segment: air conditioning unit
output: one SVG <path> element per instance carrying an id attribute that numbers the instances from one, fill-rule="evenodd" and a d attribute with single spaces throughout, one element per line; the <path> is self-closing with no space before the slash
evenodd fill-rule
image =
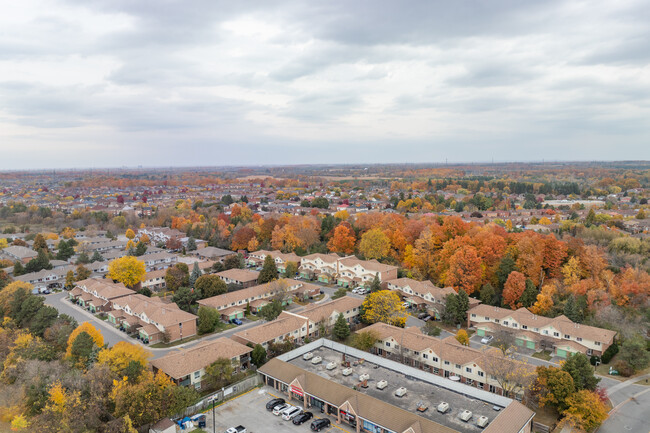
<path id="1" fill-rule="evenodd" d="M 466 422 L 468 422 L 472 417 L 472 412 L 468 410 L 464 410 L 459 414 L 460 419 Z"/>
<path id="2" fill-rule="evenodd" d="M 351 375 L 353 371 L 352 368 L 346 368 L 342 370 L 342 374 L 343 376 L 347 376 Z"/>
<path id="3" fill-rule="evenodd" d="M 313 358 L 312 357 L 311 363 L 314 364 L 318 364 L 322 361 L 322 357 L 318 356 L 317 356 Z"/>
<path id="4" fill-rule="evenodd" d="M 382 390 L 387 387 L 388 383 L 386 380 L 381 380 L 376 384 L 376 388 Z"/>
<path id="5" fill-rule="evenodd" d="M 334 362 L 329 362 L 326 367 L 327 370 L 332 370 L 336 368 L 337 366 L 338 365 Z"/>
<path id="6" fill-rule="evenodd" d="M 368 380 L 370 378 L 369 374 L 365 373 L 363 374 L 361 374 L 359 378 L 360 381 Z"/>
<path id="7" fill-rule="evenodd" d="M 445 402 L 441 402 L 439 405 L 438 404 L 437 411 L 444 414 L 445 413 L 449 410 L 449 403 Z"/>
<path id="8" fill-rule="evenodd" d="M 303 354 L 303 359 L 305 360 L 309 360 L 313 358 L 314 354 L 310 352 Z"/>
<path id="9" fill-rule="evenodd" d="M 488 417 L 484 416 L 481 416 L 477 419 L 476 424 L 476 425 L 482 428 L 486 427 L 487 426 L 489 421 Z"/>
<path id="10" fill-rule="evenodd" d="M 400 397 L 402 397 L 407 394 L 407 389 L 404 387 L 399 387 L 395 392 L 395 396 Z"/>

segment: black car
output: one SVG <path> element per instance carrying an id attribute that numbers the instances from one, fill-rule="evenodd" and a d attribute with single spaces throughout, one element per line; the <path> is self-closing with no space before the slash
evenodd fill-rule
<path id="1" fill-rule="evenodd" d="M 266 405 L 266 409 L 270 411 L 272 410 L 277 406 L 285 403 L 285 400 L 282 398 L 275 398 L 267 403 Z"/>
<path id="2" fill-rule="evenodd" d="M 331 423 L 329 419 L 323 418 L 312 421 L 310 428 L 313 431 L 319 432 L 322 429 L 330 426 Z"/>
<path id="3" fill-rule="evenodd" d="M 300 425 L 309 420 L 314 416 L 311 412 L 303 412 L 301 413 L 295 417 L 294 417 L 292 421 L 294 425 Z"/>

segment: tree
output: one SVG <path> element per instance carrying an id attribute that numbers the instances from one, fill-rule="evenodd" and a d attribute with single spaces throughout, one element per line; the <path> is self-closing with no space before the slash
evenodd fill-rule
<path id="1" fill-rule="evenodd" d="M 77 264 L 87 264 L 91 262 L 90 258 L 89 258 L 87 253 L 84 251 L 83 251 L 78 255 L 77 260 Z"/>
<path id="2" fill-rule="evenodd" d="M 145 263 L 132 256 L 126 256 L 120 258 L 114 259 L 109 265 L 108 277 L 114 280 L 122 283 L 126 286 L 131 288 L 142 282 L 146 273 Z"/>
<path id="3" fill-rule="evenodd" d="M 77 276 L 76 277 L 76 281 L 81 281 L 87 279 L 91 276 L 91 271 L 82 265 L 81 264 L 77 266 L 76 271 Z"/>
<path id="4" fill-rule="evenodd" d="M 58 244 L 58 250 L 56 255 L 56 259 L 66 261 L 70 258 L 75 254 L 74 248 L 67 241 L 61 240 Z"/>
<path id="5" fill-rule="evenodd" d="M 240 254 L 235 254 L 237 255 L 232 255 L 224 259 L 223 265 L 224 269 L 222 270 L 236 269 L 240 269 L 244 267 L 243 258 L 244 257 Z"/>
<path id="6" fill-rule="evenodd" d="M 353 229 L 348 222 L 341 222 L 334 230 L 334 232 L 327 245 L 329 250 L 333 252 L 337 252 L 345 254 L 350 254 L 354 252 L 356 241 L 356 237 Z"/>
<path id="7" fill-rule="evenodd" d="M 539 395 L 539 402 L 541 406 L 551 406 L 555 408 L 560 412 L 564 411 L 567 408 L 566 399 L 575 392 L 575 386 L 572 378 L 570 374 L 556 367 L 551 366 L 547 367 L 539 365 L 536 369 L 537 377 L 535 384 L 534 389 Z"/>
<path id="8" fill-rule="evenodd" d="M 227 284 L 216 275 L 211 274 L 200 276 L 196 281 L 194 286 L 197 293 L 198 297 L 202 299 L 219 295 L 223 294 L 227 292 Z"/>
<path id="9" fill-rule="evenodd" d="M 198 262 L 194 262 L 193 268 L 189 278 L 189 283 L 190 287 L 195 287 L 195 284 L 197 280 L 202 274 L 201 270 L 199 269 Z"/>
<path id="10" fill-rule="evenodd" d="M 405 309 L 399 297 L 395 292 L 387 290 L 383 290 L 368 294 L 363 303 L 363 318 L 369 323 L 383 322 L 391 325 L 403 327 L 405 325 L 407 316 Z"/>
<path id="11" fill-rule="evenodd" d="M 261 344 L 256 344 L 253 349 L 251 353 L 251 360 L 253 364 L 257 367 L 261 367 L 262 365 L 266 363 L 266 351 Z"/>
<path id="12" fill-rule="evenodd" d="M 14 264 L 13 271 L 13 275 L 15 276 L 19 276 L 24 274 L 25 272 L 24 266 L 23 266 L 22 262 L 18 261 L 17 260 Z"/>
<path id="13" fill-rule="evenodd" d="M 26 264 L 25 269 L 26 273 L 37 272 L 44 269 L 52 269 L 52 266 L 49 261 L 48 255 L 44 249 L 39 249 L 37 257 L 31 260 Z"/>
<path id="14" fill-rule="evenodd" d="M 538 292 L 534 284 L 530 279 L 526 279 L 525 284 L 525 288 L 519 300 L 519 302 L 522 306 L 527 308 L 531 306 L 535 303 Z"/>
<path id="15" fill-rule="evenodd" d="M 193 236 L 188 238 L 186 249 L 187 247 L 187 251 L 195 251 L 197 248 L 196 242 Z"/>
<path id="16" fill-rule="evenodd" d="M 215 309 L 203 306 L 200 306 L 198 310 L 198 330 L 199 334 L 205 334 L 210 333 L 214 331 L 219 320 L 219 313 Z"/>
<path id="17" fill-rule="evenodd" d="M 448 323 L 455 324 L 461 324 L 467 320 L 467 311 L 469 308 L 469 299 L 466 292 L 461 288 L 457 294 L 450 293 L 445 297 L 445 310 L 443 313 L 443 320 Z"/>
<path id="18" fill-rule="evenodd" d="M 581 390 L 569 396 L 566 400 L 567 409 L 563 412 L 566 422 L 584 431 L 592 431 L 598 428 L 608 417 L 608 409 L 599 397 L 597 393 L 587 390 Z"/>
<path id="19" fill-rule="evenodd" d="M 515 337 L 513 333 L 509 330 L 505 328 L 500 327 L 492 333 L 494 340 L 492 344 L 500 350 L 504 356 L 511 354 L 515 345 Z"/>
<path id="20" fill-rule="evenodd" d="M 266 321 L 270 321 L 274 320 L 279 316 L 283 309 L 281 301 L 277 299 L 273 299 L 271 302 L 263 306 L 259 311 L 259 316 L 266 320 Z"/>
<path id="21" fill-rule="evenodd" d="M 296 275 L 298 271 L 298 266 L 297 262 L 289 261 L 286 266 L 285 270 L 285 274 L 284 274 L 286 278 L 294 278 Z"/>
<path id="22" fill-rule="evenodd" d="M 152 354 L 141 346 L 122 341 L 109 348 L 102 349 L 98 354 L 97 361 L 99 365 L 105 365 L 114 373 L 119 377 L 123 377 L 129 367 L 133 368 L 130 363 L 134 362 L 139 363 L 144 370 L 147 366 Z"/>
<path id="23" fill-rule="evenodd" d="M 521 360 L 515 359 L 508 355 L 505 355 L 500 351 L 494 348 L 485 349 L 478 363 L 488 376 L 490 374 L 503 390 L 504 396 L 512 398 L 517 394 L 523 393 L 532 386 L 535 377 L 535 369 L 531 366 L 527 364 L 525 360 Z"/>
<path id="24" fill-rule="evenodd" d="M 77 365 L 83 368 L 87 366 L 92 360 L 93 356 L 94 342 L 91 336 L 85 332 L 81 332 L 74 340 L 70 348 L 70 359 Z"/>
<path id="25" fill-rule="evenodd" d="M 423 327 L 421 329 L 424 334 L 430 336 L 440 336 L 442 329 L 438 326 L 432 321 L 427 321 Z"/>
<path id="26" fill-rule="evenodd" d="M 311 207 L 317 208 L 328 209 L 329 207 L 329 202 L 326 198 L 322 197 L 317 197 L 311 201 Z"/>
<path id="27" fill-rule="evenodd" d="M 488 305 L 495 305 L 498 301 L 494 287 L 489 283 L 485 283 L 482 287 L 480 291 L 480 299 L 483 304 Z"/>
<path id="28" fill-rule="evenodd" d="M 370 351 L 372 347 L 376 344 L 380 337 L 373 331 L 361 331 L 354 334 L 352 340 L 352 346 L 360 350 L 366 351 Z"/>
<path id="29" fill-rule="evenodd" d="M 449 260 L 449 267 L 444 282 L 455 287 L 455 288 L 462 289 L 470 295 L 479 288 L 483 275 L 483 268 L 481 260 L 475 247 L 469 246 L 462 246 L 453 254 Z"/>
<path id="30" fill-rule="evenodd" d="M 155 376 L 149 371 L 145 371 L 138 383 L 132 383 L 126 378 L 116 382 L 111 391 L 110 397 L 115 407 L 114 414 L 117 418 L 128 415 L 135 425 L 142 426 L 154 423 L 164 417 L 169 417 L 181 412 L 188 406 L 194 403 L 198 396 L 197 391 L 192 387 L 177 386 L 171 379 L 162 372 L 158 372 Z"/>
<path id="31" fill-rule="evenodd" d="M 515 310 L 521 306 L 520 299 L 526 287 L 526 277 L 521 273 L 517 271 L 513 271 L 508 277 L 503 290 L 503 304 L 508 306 L 512 309 Z"/>
<path id="32" fill-rule="evenodd" d="M 208 376 L 208 380 L 214 387 L 222 387 L 228 385 L 232 381 L 232 377 L 234 372 L 234 368 L 230 359 L 228 358 L 219 358 L 205 368 L 206 374 Z"/>
<path id="33" fill-rule="evenodd" d="M 337 338 L 340 342 L 344 340 L 350 335 L 350 328 L 342 313 L 339 313 L 334 325 L 333 330 L 333 336 Z"/>
<path id="34" fill-rule="evenodd" d="M 461 344 L 465 346 L 469 346 L 469 337 L 467 332 L 463 329 L 459 329 L 455 337 L 457 341 Z"/>
<path id="35" fill-rule="evenodd" d="M 103 262 L 104 260 L 103 256 L 96 250 L 93 254 L 90 260 L 92 263 L 97 262 Z"/>
<path id="36" fill-rule="evenodd" d="M 46 241 L 44 237 L 41 233 L 38 233 L 34 239 L 33 248 L 36 251 L 42 250 L 49 251 L 48 248 Z"/>
<path id="37" fill-rule="evenodd" d="M 127 239 L 132 240 L 135 238 L 135 234 L 133 230 L 129 228 L 129 229 L 126 230 L 125 235 Z"/>
<path id="38" fill-rule="evenodd" d="M 178 306 L 181 309 L 187 312 L 190 312 L 191 306 L 194 302 L 196 298 L 195 293 L 193 293 L 191 289 L 187 287 L 181 287 L 176 290 L 172 299 Z"/>
<path id="39" fill-rule="evenodd" d="M 371 292 L 377 292 L 377 291 L 381 290 L 381 283 L 379 278 L 379 274 L 377 272 L 374 277 L 370 287 Z"/>
<path id="40" fill-rule="evenodd" d="M 347 295 L 347 289 L 344 287 L 338 287 L 337 289 L 331 297 L 333 300 L 340 298 Z"/>
<path id="41" fill-rule="evenodd" d="M 582 315 L 578 308 L 576 301 L 575 296 L 571 295 L 567 299 L 563 310 L 563 314 L 568 318 L 574 322 L 578 323 L 582 323 Z"/>
<path id="42" fill-rule="evenodd" d="M 361 240 L 359 246 L 359 251 L 367 260 L 376 259 L 380 259 L 386 257 L 389 253 L 391 244 L 388 236 L 380 229 L 376 228 L 367 231 L 361 236 Z"/>
<path id="43" fill-rule="evenodd" d="M 577 352 L 570 355 L 562 366 L 562 370 L 570 374 L 572 378 L 576 389 L 581 390 L 585 389 L 587 390 L 594 391 L 597 385 L 600 381 L 600 378 L 597 378 L 594 373 L 594 368 L 590 363 L 589 359 L 585 354 Z"/>
<path id="44" fill-rule="evenodd" d="M 147 246 L 146 244 L 142 242 L 138 242 L 134 250 L 134 256 L 139 257 L 145 254 L 147 250 Z"/>
<path id="45" fill-rule="evenodd" d="M 84 333 L 90 336 L 93 342 L 96 347 L 101 348 L 104 346 L 104 340 L 102 335 L 93 325 L 88 322 L 84 322 L 76 328 L 69 336 L 67 344 L 66 357 L 72 356 L 72 347 L 74 342 L 78 336 L 82 333 Z"/>
<path id="46" fill-rule="evenodd" d="M 166 287 L 168 290 L 175 291 L 182 287 L 187 287 L 189 284 L 189 274 L 187 266 L 183 263 L 179 263 L 171 267 L 167 268 L 165 278 Z"/>
<path id="47" fill-rule="evenodd" d="M 513 271 L 517 270 L 515 262 L 511 255 L 507 254 L 500 262 L 496 274 L 499 289 L 503 290 L 505 284 L 509 276 Z"/>
<path id="48" fill-rule="evenodd" d="M 636 371 L 644 369 L 650 364 L 650 352 L 647 351 L 646 342 L 642 336 L 637 334 L 631 338 L 627 338 L 622 344 L 618 355 L 618 359 L 626 362 Z"/>
<path id="49" fill-rule="evenodd" d="M 271 255 L 266 255 L 263 265 L 262 269 L 259 274 L 257 280 L 258 284 L 262 284 L 270 282 L 277 279 L 278 275 L 277 267 L 273 258 Z"/>

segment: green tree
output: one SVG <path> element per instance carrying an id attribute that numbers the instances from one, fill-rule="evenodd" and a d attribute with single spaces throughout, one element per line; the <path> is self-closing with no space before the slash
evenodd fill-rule
<path id="1" fill-rule="evenodd" d="M 94 348 L 95 348 L 93 339 L 89 334 L 85 332 L 81 332 L 74 340 L 72 344 L 71 351 L 71 355 L 72 359 L 77 365 L 86 366 L 90 363 L 93 357 Z"/>
<path id="2" fill-rule="evenodd" d="M 565 304 L 563 312 L 565 316 L 574 322 L 578 323 L 582 323 L 583 316 L 577 304 L 576 299 L 573 295 L 570 295 L 567 300 Z"/>
<path id="3" fill-rule="evenodd" d="M 650 365 L 650 352 L 648 352 L 646 346 L 647 346 L 646 342 L 642 336 L 637 334 L 631 338 L 627 338 L 622 344 L 618 355 L 618 359 L 627 362 L 636 372 L 643 369 Z"/>
<path id="4" fill-rule="evenodd" d="M 354 334 L 352 341 L 352 346 L 360 350 L 366 351 L 370 351 L 372 347 L 376 344 L 379 338 L 375 332 L 371 331 L 362 331 Z"/>
<path id="5" fill-rule="evenodd" d="M 378 273 L 377 275 L 376 273 L 371 284 L 371 292 L 376 292 L 380 290 L 381 290 L 381 284 Z"/>
<path id="6" fill-rule="evenodd" d="M 197 248 L 196 242 L 194 238 L 190 236 L 187 242 L 187 246 L 186 247 L 187 251 L 195 251 Z"/>
<path id="7" fill-rule="evenodd" d="M 326 198 L 322 197 L 317 197 L 311 201 L 311 207 L 317 208 L 328 209 L 329 207 L 329 202 Z"/>
<path id="8" fill-rule="evenodd" d="M 593 208 L 592 207 L 589 211 L 587 216 L 585 220 L 585 225 L 588 227 L 594 225 L 596 219 L 596 215 Z"/>
<path id="9" fill-rule="evenodd" d="M 186 287 L 181 287 L 174 293 L 173 300 L 178 306 L 181 309 L 185 311 L 190 312 L 191 306 L 195 300 L 195 295 L 190 288 Z"/>
<path id="10" fill-rule="evenodd" d="M 195 284 L 197 280 L 202 274 L 201 270 L 199 269 L 198 262 L 194 262 L 192 272 L 189 277 L 189 281 L 190 287 L 195 287 Z"/>
<path id="11" fill-rule="evenodd" d="M 271 321 L 277 318 L 283 310 L 281 300 L 275 299 L 269 303 L 263 306 L 259 311 L 259 316 L 267 321 Z"/>
<path id="12" fill-rule="evenodd" d="M 238 254 L 229 256 L 224 260 L 223 265 L 223 269 L 218 269 L 214 268 L 215 272 L 219 272 L 223 270 L 236 269 L 240 269 L 244 268 L 244 262 L 242 254 Z M 217 264 L 213 265 L 217 267 Z"/>
<path id="13" fill-rule="evenodd" d="M 521 302 L 522 306 L 527 308 L 533 305 L 536 301 L 538 291 L 531 279 L 526 279 L 524 292 L 522 294 L 519 300 Z"/>
<path id="14" fill-rule="evenodd" d="M 194 286 L 198 296 L 202 299 L 219 295 L 227 292 L 227 285 L 219 276 L 211 274 L 199 276 L 196 281 Z"/>
<path id="15" fill-rule="evenodd" d="M 507 254 L 500 262 L 497 270 L 496 275 L 498 283 L 499 295 L 503 289 L 506 282 L 510 273 L 517 270 L 516 264 L 514 260 L 510 254 Z"/>
<path id="16" fill-rule="evenodd" d="M 77 258 L 77 264 L 87 264 L 91 262 L 91 261 L 88 255 L 85 251 L 84 251 L 80 253 Z"/>
<path id="17" fill-rule="evenodd" d="M 467 312 L 469 308 L 469 298 L 467 294 L 463 289 L 459 289 L 458 294 L 448 294 L 445 299 L 445 310 L 443 314 L 443 320 L 448 323 L 455 324 L 463 324 L 467 319 Z"/>
<path id="18" fill-rule="evenodd" d="M 61 240 L 58 245 L 58 250 L 56 256 L 55 256 L 57 260 L 61 260 L 66 261 L 70 258 L 75 254 L 74 248 L 65 240 Z"/>
<path id="19" fill-rule="evenodd" d="M 595 376 L 594 372 L 594 368 L 590 363 L 589 359 L 584 353 L 575 353 L 570 355 L 562 366 L 562 370 L 570 374 L 573 379 L 576 390 L 581 390 L 586 389 L 592 391 L 594 391 L 600 379 Z"/>
<path id="20" fill-rule="evenodd" d="M 199 334 L 204 334 L 214 332 L 219 319 L 219 313 L 215 309 L 203 306 L 200 306 L 198 310 L 198 330 Z"/>
<path id="21" fill-rule="evenodd" d="M 498 301 L 494 287 L 489 283 L 483 285 L 480 291 L 480 299 L 483 304 L 488 305 L 495 305 Z"/>
<path id="22" fill-rule="evenodd" d="M 76 269 L 76 275 L 77 273 L 76 279 L 77 281 L 81 281 L 87 279 L 91 276 L 91 271 L 85 267 L 83 265 L 79 264 Z"/>
<path id="23" fill-rule="evenodd" d="M 37 257 L 31 260 L 26 264 L 25 269 L 26 273 L 37 272 L 44 269 L 52 269 L 52 266 L 49 261 L 48 256 L 45 249 L 39 249 Z"/>
<path id="24" fill-rule="evenodd" d="M 556 367 L 551 367 L 539 366 L 536 368 L 537 376 L 533 389 L 539 394 L 539 401 L 541 406 L 552 406 L 561 412 L 567 408 L 566 399 L 576 391 L 573 379 L 569 373 Z"/>
<path id="25" fill-rule="evenodd" d="M 260 344 L 256 344 L 253 349 L 251 353 L 251 360 L 254 365 L 258 367 L 261 367 L 266 361 L 266 350 Z"/>
<path id="26" fill-rule="evenodd" d="M 350 328 L 342 313 L 339 314 L 334 325 L 333 331 L 333 335 L 340 341 L 345 340 L 350 334 Z"/>
<path id="27" fill-rule="evenodd" d="M 148 248 L 146 244 L 142 242 L 138 242 L 135 249 L 134 250 L 133 255 L 138 257 L 143 256 L 146 252 Z"/>
<path id="28" fill-rule="evenodd" d="M 222 387 L 230 384 L 231 383 L 234 370 L 231 360 L 227 358 L 219 358 L 205 368 L 206 374 L 210 383 L 211 383 L 216 387 Z"/>
<path id="29" fill-rule="evenodd" d="M 295 277 L 297 272 L 298 272 L 298 264 L 295 262 L 290 261 L 287 264 L 284 275 L 287 278 L 293 278 Z"/>
<path id="30" fill-rule="evenodd" d="M 339 287 L 334 293 L 331 297 L 332 300 L 337 299 L 347 295 L 347 289 L 344 287 Z"/>
<path id="31" fill-rule="evenodd" d="M 264 260 L 263 266 L 258 276 L 258 281 L 257 279 L 258 284 L 262 284 L 270 282 L 276 280 L 278 276 L 278 271 L 274 259 L 271 255 L 267 255 Z"/>
<path id="32" fill-rule="evenodd" d="M 96 250 L 93 254 L 90 261 L 93 263 L 96 262 L 103 262 L 104 260 L 103 256 Z"/>
<path id="33" fill-rule="evenodd" d="M 23 262 L 17 261 L 14 263 L 13 272 L 14 276 L 19 276 L 25 274 L 25 269 L 22 263 Z"/>

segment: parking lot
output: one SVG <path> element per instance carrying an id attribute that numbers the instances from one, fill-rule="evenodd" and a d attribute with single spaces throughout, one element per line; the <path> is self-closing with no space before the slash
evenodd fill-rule
<path id="1" fill-rule="evenodd" d="M 247 433 L 265 433 L 271 431 L 275 433 L 311 433 L 310 427 L 311 421 L 298 426 L 289 421 L 282 420 L 281 416 L 275 416 L 265 408 L 266 403 L 276 397 L 287 397 L 279 395 L 278 391 L 266 386 L 261 388 L 257 388 L 235 399 L 215 408 L 215 415 L 216 421 L 215 432 L 223 433 L 230 427 L 241 425 L 247 428 Z M 349 429 L 344 425 L 336 425 L 335 418 L 329 417 L 332 424 L 327 428 L 322 429 L 320 433 L 355 433 L 355 430 Z M 207 425 L 205 429 L 208 433 L 213 431 L 212 420 L 212 410 L 206 411 L 207 419 Z M 317 411 L 312 411 L 315 420 L 326 416 Z"/>

